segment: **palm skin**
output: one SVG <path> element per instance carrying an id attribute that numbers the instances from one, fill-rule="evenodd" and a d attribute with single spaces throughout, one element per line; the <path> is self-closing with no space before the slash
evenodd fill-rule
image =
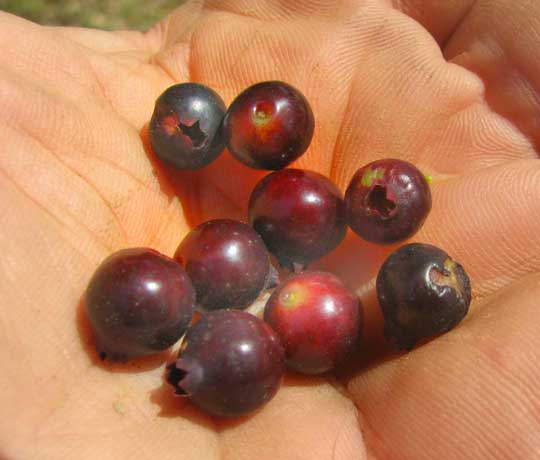
<path id="1" fill-rule="evenodd" d="M 188 2 L 146 35 L 40 27 L 6 14 L 0 15 L 0 140 L 1 266 L 0 291 L 0 389 L 0 458 L 19 459 L 303 459 L 421 460 L 426 459 L 527 459 L 540 457 L 539 326 L 536 313 L 540 291 L 540 239 L 537 232 L 540 166 L 537 159 L 540 80 L 540 60 L 536 59 L 540 6 L 529 1 L 329 0 Z M 340 374 L 339 383 L 289 376 L 279 394 L 262 410 L 240 422 L 214 420 L 172 397 L 160 385 L 166 354 L 125 365 L 100 364 L 96 358 L 80 307 L 81 296 L 95 266 L 114 249 L 148 245 L 171 255 L 188 228 L 206 219 L 226 216 L 245 219 L 248 193 L 261 175 L 223 155 L 214 165 L 195 173 L 173 172 L 157 164 L 148 149 L 147 126 L 156 96 L 173 83 L 191 80 L 209 84 L 228 102 L 249 83 L 278 78 L 299 87 L 312 103 L 317 123 L 312 147 L 295 165 L 328 174 L 343 191 L 357 167 L 379 157 L 394 156 L 412 161 L 433 178 L 433 211 L 415 239 L 442 246 L 466 267 L 474 283 L 471 313 L 459 327 L 405 355 L 388 355 L 381 337 L 382 323 L 373 294 L 373 276 L 388 250 L 363 243 L 353 236 L 317 266 L 332 269 L 362 294 L 366 312 L 364 351 L 356 367 Z"/>

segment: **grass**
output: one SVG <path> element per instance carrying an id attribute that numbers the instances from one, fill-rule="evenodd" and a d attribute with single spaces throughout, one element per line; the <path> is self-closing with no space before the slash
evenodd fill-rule
<path id="1" fill-rule="evenodd" d="M 127 29 L 146 30 L 170 12 L 177 6 L 183 2 L 181 0 L 51 0 L 0 0 L 0 9 L 23 17 L 38 23 L 48 25 L 64 25 L 90 27 L 108 30 Z"/>

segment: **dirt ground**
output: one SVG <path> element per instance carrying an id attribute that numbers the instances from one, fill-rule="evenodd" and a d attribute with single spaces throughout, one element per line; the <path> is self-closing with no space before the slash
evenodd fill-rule
<path id="1" fill-rule="evenodd" d="M 110 30 L 117 29 L 132 29 L 145 30 L 180 4 L 183 0 L 36 0 L 0 0 L 0 10 L 6 11 L 42 24 L 53 25 L 67 25 L 91 27 Z"/>

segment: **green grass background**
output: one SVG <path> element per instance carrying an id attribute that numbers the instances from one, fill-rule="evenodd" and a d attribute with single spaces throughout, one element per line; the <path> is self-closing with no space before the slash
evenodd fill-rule
<path id="1" fill-rule="evenodd" d="M 52 25 L 65 25 L 91 27 L 110 30 L 119 29 L 129 29 L 146 30 L 183 2 L 180 0 L 0 0 L 0 9 L 26 18 L 41 24 Z"/>

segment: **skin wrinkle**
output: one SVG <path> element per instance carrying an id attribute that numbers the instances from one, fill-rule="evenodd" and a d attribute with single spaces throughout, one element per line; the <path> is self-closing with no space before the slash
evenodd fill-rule
<path id="1" fill-rule="evenodd" d="M 6 180 L 10 181 L 18 193 L 25 197 L 32 203 L 42 211 L 50 218 L 61 227 L 65 227 L 65 223 L 56 216 L 53 213 L 46 209 L 47 208 L 28 193 L 12 178 L 0 167 L 0 173 Z M 108 252 L 112 252 L 112 248 L 109 247 L 103 242 L 92 232 L 83 225 L 81 224 L 100 246 L 104 248 Z M 76 252 L 86 259 L 89 258 L 83 253 L 72 243 L 65 238 L 65 242 L 69 244 Z"/>
<path id="2" fill-rule="evenodd" d="M 481 64 L 476 68 L 471 68 L 472 60 L 462 58 L 468 56 L 475 43 L 479 43 L 491 52 L 490 62 L 496 59 L 497 67 L 511 70 L 519 76 L 527 87 L 531 89 L 530 93 L 533 99 L 528 98 L 529 102 L 533 102 L 537 113 L 540 108 L 540 96 L 521 68 L 520 61 L 516 61 L 507 50 L 502 41 L 505 37 L 497 37 L 494 32 L 481 30 L 475 41 L 469 43 L 465 42 L 466 48 L 461 47 L 456 50 L 454 42 L 458 42 L 463 34 L 474 25 L 477 15 L 477 10 L 485 6 L 480 0 L 474 0 L 473 4 L 465 17 L 449 39 L 447 40 L 443 49 L 443 53 L 449 61 L 459 65 L 483 81 L 486 89 L 484 98 L 487 106 L 491 111 L 509 122 L 523 137 L 529 141 L 537 155 L 540 153 L 540 140 L 535 139 L 533 133 L 527 131 L 521 125 L 512 112 L 506 112 L 500 103 L 498 107 L 490 101 L 492 93 L 491 86 L 491 77 L 483 74 L 490 71 Z M 496 18 L 496 8 L 493 14 Z"/>
<path id="3" fill-rule="evenodd" d="M 456 23 L 446 39 L 441 42 L 441 49 L 446 55 L 446 49 L 455 37 L 459 35 L 472 19 L 473 13 L 476 13 L 476 9 L 480 7 L 481 2 L 477 0 L 473 0 L 467 7 L 461 18 Z M 532 143 L 535 147 L 535 151 L 539 153 L 540 141 L 534 143 L 534 138 L 531 133 L 528 134 L 511 115 L 505 115 L 501 110 L 497 110 L 486 98 L 485 102 L 487 107 L 494 113 L 508 120 L 514 128 L 528 139 L 533 141 Z M 536 108 L 540 107 L 540 97 L 537 91 L 532 90 L 531 94 L 536 101 Z M 465 66 L 461 65 L 465 69 L 482 80 L 487 84 L 480 74 Z M 521 70 L 520 74 L 524 77 L 523 80 L 528 87 L 533 88 L 531 84 Z M 510 68 L 519 70 L 519 65 L 516 65 L 516 62 L 512 62 Z M 396 2 L 395 7 L 401 10 L 400 6 L 407 2 Z M 456 61 L 456 55 L 449 62 Z M 458 62 L 453 62 L 457 65 L 461 64 Z M 506 58 L 508 53 L 504 53 Z"/>

